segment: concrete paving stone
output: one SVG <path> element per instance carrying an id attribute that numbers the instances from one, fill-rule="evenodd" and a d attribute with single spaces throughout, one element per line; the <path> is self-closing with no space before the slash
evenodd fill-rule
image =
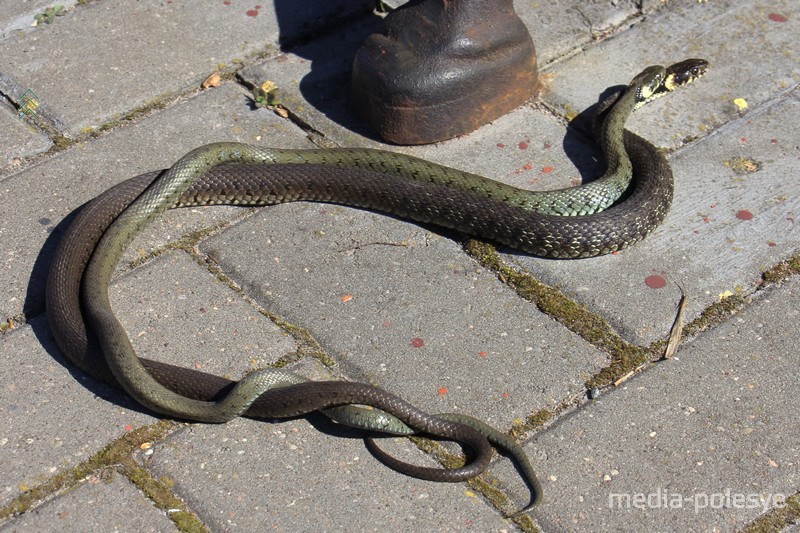
<path id="1" fill-rule="evenodd" d="M 324 27 L 367 11 L 369 0 L 304 2 L 301 10 L 291 1 L 268 2 L 256 8 L 236 2 L 211 2 L 199 9 L 195 4 L 163 2 L 156 0 L 130 3 L 123 0 L 110 0 L 78 6 L 52 24 L 45 25 L 33 32 L 16 34 L 0 43 L 0 70 L 20 86 L 33 89 L 40 98 L 43 112 L 65 128 L 64 133 L 72 137 L 121 116 L 166 94 L 197 86 L 219 66 L 265 50 L 277 52 L 280 43 L 300 39 Z"/>
<path id="2" fill-rule="evenodd" d="M 303 419 L 272 424 L 244 419 L 237 419 L 224 425 L 196 425 L 176 433 L 157 445 L 147 467 L 157 476 L 174 481 L 174 490 L 212 531 L 254 531 L 272 529 L 279 531 L 469 531 L 494 532 L 507 531 L 514 527 L 464 485 L 421 481 L 393 472 L 371 456 L 357 434 L 349 434 L 350 438 L 327 434 Z"/>
<path id="3" fill-rule="evenodd" d="M 675 358 L 654 366 L 617 389 L 564 418 L 525 445 L 544 484 L 545 502 L 533 514 L 545 531 L 737 531 L 780 502 L 780 497 L 794 495 L 800 482 L 800 428 L 796 421 L 797 369 L 800 362 L 797 301 L 800 296 L 800 280 L 795 278 L 770 290 L 759 302 L 680 348 Z M 504 469 L 518 486 L 513 470 L 501 464 L 494 473 L 502 478 Z"/>
<path id="4" fill-rule="evenodd" d="M 73 7 L 77 2 L 77 0 L 62 0 L 57 2 L 53 0 L 26 0 L 14 2 L 3 2 L 0 6 L 0 40 L 6 39 L 11 37 L 18 32 L 24 32 L 35 31 L 34 23 L 36 22 L 35 15 L 42 13 L 49 7 L 59 4 L 68 9 Z"/>
<path id="5" fill-rule="evenodd" d="M 595 142 L 576 130 L 566 128 L 556 119 L 538 109 L 523 107 L 464 137 L 435 144 L 415 147 L 411 153 L 418 157 L 477 174 L 524 189 L 537 190 L 549 190 L 574 186 L 591 181 L 604 173 L 605 169 L 601 164 L 602 156 Z"/>
<path id="6" fill-rule="evenodd" d="M 376 17 L 366 17 L 303 45 L 293 47 L 285 53 L 248 66 L 239 71 L 239 76 L 254 86 L 260 86 L 266 81 L 273 81 L 278 86 L 280 102 L 301 120 L 333 142 L 343 146 L 384 146 L 373 140 L 374 136 L 355 115 L 349 101 L 350 72 L 355 52 L 362 41 L 369 35 L 379 29 L 381 20 Z"/>
<path id="7" fill-rule="evenodd" d="M 118 279 L 110 292 L 111 302 L 139 355 L 220 375 L 228 375 L 238 379 L 247 371 L 273 362 L 296 348 L 291 337 L 225 285 L 220 282 L 183 252 L 174 252 L 166 255 Z"/>
<path id="8" fill-rule="evenodd" d="M 629 79 L 648 65 L 673 63 L 689 57 L 701 57 L 710 61 L 711 67 L 706 77 L 689 87 L 647 105 L 647 121 L 636 121 L 632 129 L 658 146 L 673 148 L 681 146 L 685 139 L 702 136 L 748 112 L 739 108 L 734 100 L 741 98 L 753 109 L 793 90 L 800 82 L 800 63 L 792 53 L 800 27 L 800 4 L 789 0 L 769 1 L 765 0 L 702 2 L 691 0 L 672 0 L 664 8 L 633 27 L 553 67 L 550 91 L 542 96 L 548 103 L 565 110 L 582 110 L 596 101 L 599 93 L 621 74 Z M 780 14 L 787 22 L 775 22 L 769 14 Z"/>
<path id="9" fill-rule="evenodd" d="M 436 412 L 458 411 L 475 415 L 503 428 L 537 409 L 554 404 L 582 389 L 583 380 L 605 364 L 606 356 L 536 310 L 465 255 L 455 242 L 404 221 L 344 207 L 301 203 L 268 208 L 255 217 L 203 243 L 201 249 L 208 254 L 255 299 L 294 324 L 307 328 L 339 363 L 350 380 L 375 382 L 426 410 Z"/>
<path id="10" fill-rule="evenodd" d="M 796 143 L 795 121 L 800 120 L 800 100 L 790 98 L 753 113 L 749 117 L 730 124 L 714 135 L 675 154 L 671 159 L 676 185 L 675 200 L 664 224 L 643 241 L 619 254 L 572 262 L 557 262 L 516 255 L 506 257 L 548 283 L 558 286 L 571 297 L 604 315 L 628 340 L 647 344 L 667 334 L 673 322 L 680 293 L 679 285 L 683 286 L 689 297 L 685 320 L 689 321 L 724 295 L 750 289 L 759 284 L 764 270 L 797 252 L 800 247 L 800 230 L 794 222 L 800 213 L 800 184 L 785 177 L 794 174 L 800 152 Z M 664 288 L 650 288 L 647 284 L 649 276 L 658 276 L 669 282 Z M 747 166 L 752 159 L 754 168 Z"/>
<path id="11" fill-rule="evenodd" d="M 637 2 L 629 0 L 608 2 L 582 2 L 578 1 L 558 2 L 515 2 L 515 9 L 528 28 L 532 36 L 536 48 L 539 65 L 544 66 L 557 59 L 570 54 L 610 31 L 638 12 Z"/>
<path id="12" fill-rule="evenodd" d="M 0 168 L 7 168 L 21 163 L 23 159 L 39 154 L 49 149 L 53 145 L 49 138 L 19 118 L 13 109 L 0 105 Z"/>
<path id="13" fill-rule="evenodd" d="M 8 177 L 0 183 L 0 288 L 0 317 L 16 316 L 24 310 L 28 313 L 43 310 L 43 287 L 50 256 L 64 228 L 58 225 L 64 218 L 81 205 L 116 183 L 141 173 L 168 167 L 190 150 L 206 143 L 220 141 L 234 141 L 290 147 L 311 147 L 301 130 L 267 110 L 252 111 L 242 90 L 231 84 L 196 95 L 160 113 L 87 143 L 80 143 L 49 159 Z M 184 234 L 244 214 L 243 208 L 214 208 L 174 210 L 161 217 L 132 246 L 129 259 Z M 24 202 L 26 209 L 20 212 L 19 203 Z"/>
<path id="14" fill-rule="evenodd" d="M 94 381 L 65 362 L 51 338 L 45 318 L 37 318 L 30 323 L 0 337 L 0 375 L 4 376 L 0 394 L 0 489 L 0 507 L 24 491 L 37 486 L 58 472 L 68 469 L 87 459 L 111 441 L 124 434 L 126 426 L 138 426 L 154 422 L 153 418 L 134 409 L 133 403 L 115 390 Z"/>
<path id="15" fill-rule="evenodd" d="M 155 508 L 152 503 L 133 485 L 125 478 L 109 470 L 102 472 L 101 476 L 92 476 L 76 489 L 56 497 L 30 512 L 11 520 L 0 526 L 0 532 L 7 533 L 39 532 L 90 531 L 137 532 L 136 533 L 177 531 L 176 527 L 163 512 Z"/>

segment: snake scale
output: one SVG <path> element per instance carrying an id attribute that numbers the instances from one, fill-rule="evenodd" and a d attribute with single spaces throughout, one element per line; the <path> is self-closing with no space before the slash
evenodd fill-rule
<path id="1" fill-rule="evenodd" d="M 588 257 L 613 252 L 639 241 L 663 220 L 672 199 L 672 173 L 664 157 L 649 142 L 624 129 L 624 123 L 633 108 L 702 76 L 708 66 L 704 60 L 688 60 L 669 67 L 649 67 L 624 92 L 615 94 L 600 105 L 599 139 L 611 169 L 597 185 L 536 196 L 487 179 L 403 155 L 368 149 L 286 150 L 223 143 L 197 148 L 164 173 L 143 174 L 113 187 L 88 204 L 70 225 L 54 257 L 47 281 L 47 308 L 51 329 L 60 348 L 71 361 L 97 379 L 120 386 L 144 406 L 171 417 L 221 423 L 239 415 L 279 418 L 350 404 L 370 405 L 388 412 L 414 430 L 460 442 L 472 450 L 476 460 L 460 469 L 429 469 L 406 465 L 402 471 L 426 479 L 456 482 L 484 471 L 492 454 L 485 433 L 466 423 L 426 414 L 388 392 L 364 384 L 340 382 L 294 383 L 267 370 L 253 372 L 239 382 L 137 357 L 108 302 L 108 284 L 117 261 L 136 234 L 160 212 L 171 207 L 218 204 L 263 205 L 302 200 L 339 203 L 384 212 L 424 223 L 432 223 L 540 256 L 556 258 Z M 638 93 L 628 109 L 615 111 L 630 90 Z M 605 209 L 625 192 L 626 200 Z M 531 469 L 532 487 L 540 491 Z M 632 172 L 636 174 L 632 186 L 628 186 Z"/>

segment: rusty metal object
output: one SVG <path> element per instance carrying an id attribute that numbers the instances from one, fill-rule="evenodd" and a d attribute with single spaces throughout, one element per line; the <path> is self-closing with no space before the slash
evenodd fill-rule
<path id="1" fill-rule="evenodd" d="M 353 68 L 351 94 L 353 103 L 360 115 L 387 141 L 399 144 L 426 144 L 468 133 L 514 109 L 534 94 L 538 79 L 537 63 L 533 41 L 524 24 L 514 10 L 512 0 L 412 0 L 385 17 L 383 32 L 370 35 L 357 51 Z"/>

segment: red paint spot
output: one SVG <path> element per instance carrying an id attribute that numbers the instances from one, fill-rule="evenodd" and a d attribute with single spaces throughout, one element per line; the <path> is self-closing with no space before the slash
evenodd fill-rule
<path id="1" fill-rule="evenodd" d="M 505 400 L 506 399 L 510 398 L 510 394 L 505 392 L 503 394 L 502 392 L 502 396 Z"/>
<path id="2" fill-rule="evenodd" d="M 438 395 L 445 395 L 449 392 L 447 388 L 445 387 L 443 387 L 438 389 Z"/>
<path id="3" fill-rule="evenodd" d="M 522 142 L 519 142 L 518 147 L 521 150 L 526 150 L 530 147 L 529 146 L 528 142 L 524 141 L 520 141 Z"/>
<path id="4" fill-rule="evenodd" d="M 124 430 L 128 432 L 133 430 L 133 426 L 131 425 L 125 425 L 124 428 Z"/>
<path id="5" fill-rule="evenodd" d="M 745 144 L 749 143 L 748 142 L 748 139 L 746 137 L 742 137 L 741 139 L 740 137 L 740 142 L 744 143 Z"/>
<path id="6" fill-rule="evenodd" d="M 231 5 L 233 3 L 229 0 L 225 0 L 224 2 L 223 0 L 223 4 L 227 6 Z"/>
<path id="7" fill-rule="evenodd" d="M 667 282 L 665 278 L 659 275 L 652 275 L 645 278 L 645 284 L 649 287 L 653 289 L 658 289 L 666 287 Z"/>
<path id="8" fill-rule="evenodd" d="M 496 146 L 501 149 L 506 148 L 506 145 L 503 143 L 497 143 Z"/>
<path id="9" fill-rule="evenodd" d="M 772 241 L 767 241 L 767 245 L 770 247 L 776 247 L 777 245 L 778 244 Z"/>
<path id="10" fill-rule="evenodd" d="M 481 351 L 480 353 L 479 351 L 479 356 L 484 358 L 488 356 L 488 353 L 485 351 Z"/>
<path id="11" fill-rule="evenodd" d="M 754 217 L 753 213 L 748 210 L 741 210 L 736 213 L 736 217 L 741 220 L 750 220 Z"/>
<path id="12" fill-rule="evenodd" d="M 768 15 L 768 19 L 775 22 L 781 22 L 779 23 L 787 22 L 788 18 L 780 14 L 776 13 L 771 13 Z"/>
<path id="13" fill-rule="evenodd" d="M 712 208 L 712 209 L 717 207 L 719 205 L 716 203 L 712 204 L 711 203 L 709 207 Z"/>
<path id="14" fill-rule="evenodd" d="M 549 149 L 553 147 L 552 143 L 548 142 L 545 142 L 543 145 L 544 150 L 545 149 Z"/>
<path id="15" fill-rule="evenodd" d="M 392 322 L 388 321 L 384 321 L 386 322 L 383 322 L 383 326 L 386 327 L 390 327 L 392 326 Z"/>
<path id="16" fill-rule="evenodd" d="M 252 10 L 247 10 L 246 13 L 247 16 L 254 17 L 258 16 L 259 13 L 258 9 L 250 9 Z"/>
<path id="17" fill-rule="evenodd" d="M 712 218 L 707 216 L 703 216 L 702 219 L 704 223 L 710 223 L 712 220 Z"/>
<path id="18" fill-rule="evenodd" d="M 548 173 L 553 172 L 554 168 L 555 167 L 550 166 L 546 166 L 541 169 L 542 174 L 543 173 Z"/>
<path id="19" fill-rule="evenodd" d="M 770 138 L 770 143 L 773 144 L 778 144 L 778 140 L 776 138 L 772 138 L 771 140 Z"/>
<path id="20" fill-rule="evenodd" d="M 533 169 L 533 164 L 531 163 L 525 163 L 522 168 L 525 170 L 529 170 L 528 171 Z"/>
<path id="21" fill-rule="evenodd" d="M 424 340 L 420 338 L 413 338 L 410 343 L 412 347 L 416 348 L 420 348 L 424 346 Z"/>

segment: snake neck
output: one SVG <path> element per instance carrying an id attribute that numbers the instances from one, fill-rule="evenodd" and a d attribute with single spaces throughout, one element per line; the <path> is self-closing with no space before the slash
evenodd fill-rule
<path id="1" fill-rule="evenodd" d="M 624 126 L 636 107 L 636 87 L 628 87 L 622 91 L 614 94 L 603 101 L 599 106 L 595 116 L 593 125 L 596 139 L 599 144 L 606 163 L 606 172 L 601 179 L 607 179 L 626 174 L 631 177 L 633 171 L 631 162 L 624 145 Z M 629 179 L 625 184 L 626 189 Z"/>

